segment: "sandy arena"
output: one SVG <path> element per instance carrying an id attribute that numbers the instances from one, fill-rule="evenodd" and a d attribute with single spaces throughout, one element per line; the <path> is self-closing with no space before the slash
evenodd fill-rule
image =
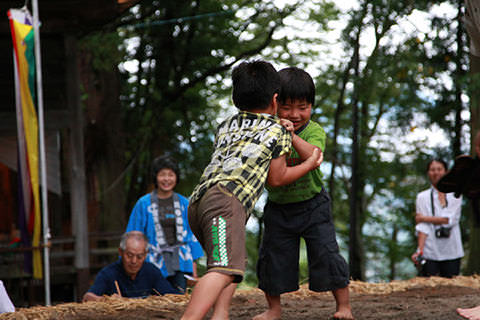
<path id="1" fill-rule="evenodd" d="M 461 276 L 453 279 L 434 278 L 415 278 L 410 280 L 376 284 L 352 281 L 351 286 L 351 301 L 355 319 L 390 319 L 407 320 L 425 319 L 438 320 L 461 319 L 454 310 L 458 307 L 472 307 L 480 304 L 480 276 L 466 277 Z M 133 319 L 137 320 L 150 319 L 179 319 L 189 301 L 189 296 L 156 296 L 143 299 L 108 298 L 103 302 L 75 303 L 67 303 L 49 307 L 34 307 L 16 310 L 17 312 L 0 315 L 0 319 L 108 319 L 114 320 Z M 283 306 L 283 320 L 315 319 L 331 319 L 335 309 L 334 298 L 328 293 L 312 293 L 304 285 L 299 291 L 282 296 Z M 231 315 L 231 320 L 246 320 L 265 310 L 266 304 L 261 291 L 257 289 L 237 290 L 232 302 Z"/>

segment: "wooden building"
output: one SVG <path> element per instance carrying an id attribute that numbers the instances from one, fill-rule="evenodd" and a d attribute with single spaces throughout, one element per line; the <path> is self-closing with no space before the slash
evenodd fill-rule
<path id="1" fill-rule="evenodd" d="M 72 287 L 72 300 L 78 300 L 88 287 L 91 276 L 91 267 L 92 256 L 115 252 L 111 246 L 103 249 L 91 244 L 92 238 L 96 237 L 105 240 L 118 240 L 119 234 L 106 234 L 100 235 L 89 232 L 86 169 L 84 155 L 84 117 L 81 105 L 81 92 L 78 50 L 78 40 L 90 33 L 109 26 L 140 0 L 40 0 L 39 5 L 40 28 L 47 163 L 47 176 L 50 230 L 52 238 L 51 267 L 52 286 Z M 25 5 L 25 1 L 0 0 L 0 63 L 1 67 L 0 78 L 0 243 L 0 258 L 7 262 L 9 257 L 22 255 L 12 251 L 8 252 L 8 244 L 15 229 L 17 192 L 16 171 L 16 126 L 12 42 L 7 12 L 11 8 L 19 8 Z M 21 306 L 44 302 L 41 292 L 42 281 L 32 281 L 29 276 L 22 273 L 21 263 L 13 264 L 4 263 L 0 260 L 0 277 L 7 285 L 7 289 L 30 287 L 30 293 L 11 293 L 26 298 Z M 52 301 L 59 301 L 52 289 Z M 28 6 L 31 12 L 31 6 L 27 0 Z"/>

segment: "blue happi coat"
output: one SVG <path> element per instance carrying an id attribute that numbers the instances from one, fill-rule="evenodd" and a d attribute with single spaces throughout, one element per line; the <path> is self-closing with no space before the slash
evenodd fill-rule
<path id="1" fill-rule="evenodd" d="M 163 241 L 158 233 L 155 224 L 154 216 L 158 211 L 156 204 L 152 202 L 152 197 L 150 193 L 141 197 L 137 202 L 132 211 L 127 227 L 127 232 L 135 230 L 143 232 L 149 240 L 149 252 L 147 256 L 147 260 L 157 266 L 161 271 L 165 278 L 174 274 L 168 274 L 163 255 L 160 253 L 166 248 L 159 242 Z M 193 261 L 203 256 L 203 251 L 200 244 L 193 234 L 188 224 L 187 212 L 188 204 L 188 199 L 178 193 L 174 193 L 173 200 L 178 202 L 179 207 L 175 211 L 177 228 L 177 240 L 179 244 L 166 250 L 178 250 L 179 267 L 179 271 L 186 273 L 193 273 Z"/>

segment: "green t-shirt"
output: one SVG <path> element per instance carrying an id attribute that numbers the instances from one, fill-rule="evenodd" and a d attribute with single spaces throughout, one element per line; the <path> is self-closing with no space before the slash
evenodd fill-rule
<path id="1" fill-rule="evenodd" d="M 318 193 L 322 190 L 322 174 L 320 168 L 311 171 L 291 184 L 284 186 L 274 188 L 267 185 L 268 195 L 269 200 L 281 204 L 299 202 L 313 198 Z M 320 148 L 323 152 L 325 151 L 326 135 L 324 130 L 317 122 L 309 121 L 308 125 L 299 133 L 297 133 L 298 136 L 307 142 Z M 293 166 L 302 162 L 298 154 L 294 148 L 287 160 L 287 166 Z"/>

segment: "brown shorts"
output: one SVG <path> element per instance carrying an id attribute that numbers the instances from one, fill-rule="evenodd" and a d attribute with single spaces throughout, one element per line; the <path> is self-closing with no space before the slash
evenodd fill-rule
<path id="1" fill-rule="evenodd" d="M 216 184 L 207 190 L 207 191 L 200 199 L 189 205 L 188 212 L 188 218 L 189 224 L 193 232 L 206 252 L 207 260 L 207 272 L 213 271 L 234 276 L 234 282 L 238 283 L 242 281 L 246 265 L 245 231 L 246 215 L 245 209 L 236 197 L 220 184 Z"/>

